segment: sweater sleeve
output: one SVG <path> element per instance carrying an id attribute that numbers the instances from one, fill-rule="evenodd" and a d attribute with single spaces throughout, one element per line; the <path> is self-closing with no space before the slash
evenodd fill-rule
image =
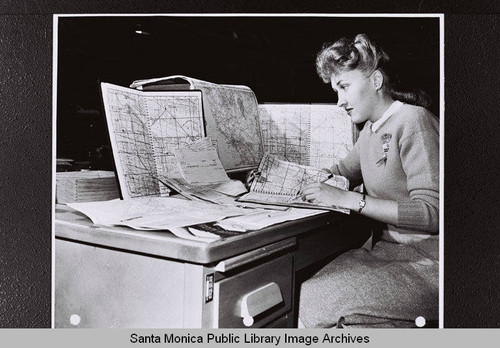
<path id="1" fill-rule="evenodd" d="M 331 167 L 330 171 L 336 175 L 341 175 L 345 177 L 352 183 L 359 183 L 362 181 L 362 177 L 360 161 L 359 152 L 359 140 L 358 140 L 349 154 L 342 160 L 337 164 Z"/>
<path id="2" fill-rule="evenodd" d="M 436 127 L 419 128 L 420 129 L 400 141 L 400 152 L 403 168 L 407 177 L 407 187 L 409 194 L 409 199 L 402 200 L 398 201 L 398 227 L 409 228 L 434 233 L 438 232 L 439 228 L 439 134 Z"/>

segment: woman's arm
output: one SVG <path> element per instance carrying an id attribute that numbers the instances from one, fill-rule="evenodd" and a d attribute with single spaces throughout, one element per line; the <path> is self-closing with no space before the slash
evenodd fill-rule
<path id="1" fill-rule="evenodd" d="M 363 198 L 363 194 L 355 192 L 342 190 L 326 184 L 319 183 L 315 183 L 307 186 L 301 193 L 303 200 L 320 203 L 334 205 L 347 208 L 355 212 L 358 212 L 360 208 L 360 202 Z M 398 207 L 399 205 L 397 201 L 383 199 L 367 196 L 365 196 L 365 200 L 366 204 L 362 210 L 361 214 L 382 222 L 394 225 L 398 225 Z"/>
<path id="2" fill-rule="evenodd" d="M 399 227 L 434 233 L 438 232 L 439 228 L 439 137 L 437 126 L 434 127 L 425 116 L 412 121 L 416 123 L 412 128 L 418 130 L 400 141 L 399 147 L 403 170 L 407 179 L 407 188 L 409 197 L 396 200 L 384 199 L 366 196 L 366 205 L 362 210 L 361 214 L 382 222 Z M 363 196 L 359 193 L 341 190 L 325 184 L 316 183 L 308 186 L 302 191 L 302 199 L 345 207 L 355 212 L 359 212 L 359 203 Z"/>
<path id="3" fill-rule="evenodd" d="M 362 176 L 360 163 L 359 150 L 359 140 L 353 147 L 349 154 L 337 164 L 333 165 L 329 170 L 332 174 L 344 176 L 349 180 L 351 185 L 358 186 L 362 181 Z"/>

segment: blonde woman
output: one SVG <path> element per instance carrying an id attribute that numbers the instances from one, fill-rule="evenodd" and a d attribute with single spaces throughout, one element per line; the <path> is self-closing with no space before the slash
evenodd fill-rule
<path id="1" fill-rule="evenodd" d="M 338 326 L 369 327 L 414 327 L 416 318 L 436 321 L 438 317 L 438 293 L 439 161 L 439 120 L 426 108 L 429 104 L 427 94 L 402 88 L 392 74 L 389 56 L 365 35 L 361 34 L 352 39 L 343 38 L 323 48 L 316 60 L 317 70 L 323 81 L 329 83 L 338 95 L 338 105 L 346 110 L 353 122 L 364 126 L 352 151 L 343 161 L 331 168 L 331 173 L 343 175 L 356 184 L 363 182 L 366 193 L 343 191 L 321 183 L 310 185 L 303 190 L 302 199 L 347 207 L 354 212 L 374 219 L 384 224 L 382 235 L 371 251 L 360 249 L 349 251 L 335 259 L 302 285 L 300 296 L 299 320 L 305 327 L 333 327 Z"/>

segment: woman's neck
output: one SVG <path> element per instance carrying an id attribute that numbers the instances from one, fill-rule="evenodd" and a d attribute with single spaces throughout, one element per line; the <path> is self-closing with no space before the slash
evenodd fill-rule
<path id="1" fill-rule="evenodd" d="M 372 117 L 370 117 L 370 121 L 373 123 L 380 119 L 395 100 L 389 95 L 385 94 L 385 95 L 381 97 L 374 107 Z"/>

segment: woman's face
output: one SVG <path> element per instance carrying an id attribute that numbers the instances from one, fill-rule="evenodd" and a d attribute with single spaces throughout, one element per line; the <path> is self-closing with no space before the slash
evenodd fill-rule
<path id="1" fill-rule="evenodd" d="M 353 123 L 361 123 L 368 120 L 372 117 L 374 109 L 374 105 L 377 95 L 371 75 L 366 77 L 364 73 L 358 70 L 352 70 L 350 71 L 343 72 L 336 74 L 332 74 L 331 79 L 331 85 L 334 91 L 336 91 L 338 95 L 338 106 L 345 109 L 351 118 Z"/>

